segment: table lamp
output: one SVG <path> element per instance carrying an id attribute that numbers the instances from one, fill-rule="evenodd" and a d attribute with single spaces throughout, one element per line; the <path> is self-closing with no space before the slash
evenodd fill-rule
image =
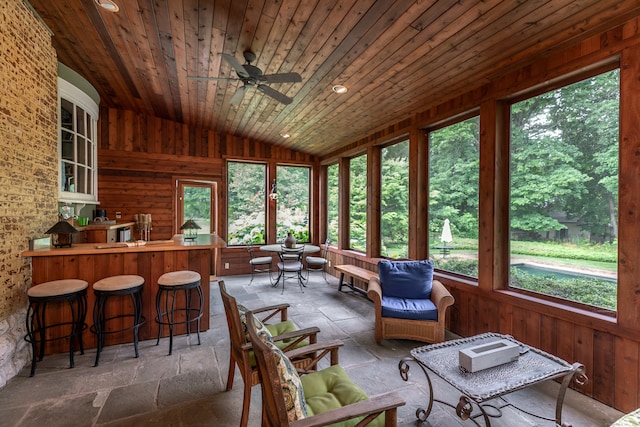
<path id="1" fill-rule="evenodd" d="M 61 220 L 44 233 L 47 234 L 51 234 L 51 240 L 54 247 L 72 247 L 72 234 L 78 233 L 79 231 L 66 221 Z"/>
<path id="2" fill-rule="evenodd" d="M 202 228 L 192 219 L 188 219 L 179 229 L 183 231 L 183 238 L 185 241 L 190 240 L 195 240 L 198 235 L 198 230 Z"/>

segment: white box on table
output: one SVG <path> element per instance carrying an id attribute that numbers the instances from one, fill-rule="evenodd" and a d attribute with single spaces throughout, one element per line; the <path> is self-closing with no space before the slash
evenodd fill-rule
<path id="1" fill-rule="evenodd" d="M 464 349 L 459 351 L 459 362 L 460 366 L 469 372 L 475 372 L 506 363 L 517 360 L 520 353 L 520 346 L 516 343 L 505 339 L 501 339 L 489 343 L 485 343 Z"/>

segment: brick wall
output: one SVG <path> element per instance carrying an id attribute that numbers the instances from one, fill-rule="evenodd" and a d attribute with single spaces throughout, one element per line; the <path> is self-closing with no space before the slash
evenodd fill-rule
<path id="1" fill-rule="evenodd" d="M 30 258 L 23 259 L 19 254 L 28 248 L 28 239 L 42 236 L 57 218 L 57 60 L 50 33 L 21 0 L 5 0 L 0 3 L 0 388 L 30 360 L 30 354 L 23 339 L 27 300 L 26 291 L 31 284 Z"/>

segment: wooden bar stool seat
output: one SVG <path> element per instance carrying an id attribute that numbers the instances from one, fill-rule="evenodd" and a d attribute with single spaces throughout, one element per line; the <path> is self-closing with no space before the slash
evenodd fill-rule
<path id="1" fill-rule="evenodd" d="M 191 323 L 196 322 L 197 326 L 197 331 L 198 345 L 200 345 L 200 320 L 203 314 L 204 298 L 201 286 L 201 277 L 199 273 L 187 270 L 164 273 L 158 280 L 158 291 L 156 295 L 156 305 L 158 329 L 157 346 L 159 343 L 162 332 L 163 325 L 169 325 L 169 355 L 172 355 L 172 349 L 174 329 L 175 325 L 185 324 L 187 335 L 190 334 Z M 182 291 L 184 295 L 184 300 L 178 301 L 178 291 Z M 194 292 L 196 293 L 196 298 L 192 297 Z"/>
<path id="2" fill-rule="evenodd" d="M 138 335 L 139 327 L 147 321 L 142 314 L 142 293 L 144 281 L 143 277 L 136 275 L 118 275 L 102 279 L 94 283 L 93 288 L 95 296 L 95 301 L 93 313 L 93 319 L 94 323 L 90 330 L 97 335 L 97 349 L 95 362 L 94 366 L 98 366 L 100 354 L 104 346 L 104 338 L 106 334 L 110 334 L 133 330 L 133 340 L 134 344 L 135 358 L 139 358 L 138 345 Z M 108 297 L 130 296 L 132 304 L 132 310 L 129 312 L 122 312 L 108 317 L 105 307 Z M 107 324 L 117 324 L 117 319 L 132 318 L 130 324 L 122 326 L 120 329 L 109 329 Z"/>
<path id="3" fill-rule="evenodd" d="M 43 283 L 32 287 L 27 291 L 29 303 L 26 319 L 27 335 L 23 338 L 32 345 L 32 362 L 30 376 L 35 376 L 36 360 L 40 361 L 44 358 L 45 342 L 63 339 L 69 339 L 69 351 L 70 367 L 74 368 L 74 353 L 76 340 L 78 343 L 81 354 L 85 354 L 82 339 L 82 333 L 86 326 L 85 321 L 87 309 L 86 293 L 88 286 L 88 282 L 77 279 L 63 279 Z M 48 324 L 46 314 L 47 304 L 66 304 L 69 308 L 69 313 L 56 323 Z M 52 329 L 61 330 L 68 327 L 68 334 L 53 334 L 52 338 L 48 338 L 48 331 Z"/>

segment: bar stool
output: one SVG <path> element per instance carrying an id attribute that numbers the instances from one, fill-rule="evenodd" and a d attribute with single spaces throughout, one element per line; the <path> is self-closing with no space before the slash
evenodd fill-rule
<path id="1" fill-rule="evenodd" d="M 36 365 L 36 353 L 38 361 L 43 361 L 45 342 L 63 339 L 69 339 L 69 351 L 70 367 L 74 368 L 74 347 L 77 339 L 79 345 L 80 353 L 84 354 L 82 335 L 83 331 L 86 326 L 85 321 L 87 308 L 86 293 L 88 282 L 77 279 L 62 279 L 43 283 L 32 287 L 27 291 L 29 303 L 26 319 L 27 335 L 23 338 L 31 344 L 33 357 L 30 376 L 34 377 Z M 68 304 L 71 321 L 65 321 L 69 316 L 59 316 L 59 323 L 47 324 L 46 313 L 47 304 L 57 304 L 64 308 L 64 303 Z M 61 329 L 67 325 L 70 329 L 66 335 L 47 337 L 47 331 L 54 329 Z"/>
<path id="2" fill-rule="evenodd" d="M 95 362 L 94 366 L 98 366 L 100 354 L 104 346 L 104 339 L 105 335 L 129 330 L 133 330 L 133 338 L 134 342 L 135 358 L 139 358 L 138 345 L 138 331 L 140 326 L 145 323 L 146 319 L 142 315 L 142 292 L 144 281 L 143 277 L 136 275 L 118 275 L 102 279 L 94 283 L 93 287 L 95 298 L 93 317 L 94 323 L 90 330 L 97 335 L 98 342 Z M 107 299 L 116 296 L 130 296 L 132 302 L 133 308 L 132 312 L 118 314 L 107 318 L 105 307 Z M 107 324 L 116 319 L 132 318 L 132 324 L 128 325 L 116 330 L 107 330 Z"/>
<path id="3" fill-rule="evenodd" d="M 192 322 L 197 322 L 197 329 L 198 345 L 200 345 L 200 322 L 203 312 L 204 299 L 201 284 L 201 277 L 199 273 L 187 270 L 164 273 L 158 280 L 158 291 L 156 295 L 156 306 L 157 314 L 156 321 L 158 324 L 158 336 L 156 345 L 158 345 L 161 337 L 163 325 L 169 325 L 169 355 L 172 355 L 172 349 L 174 326 L 180 324 L 185 324 L 188 336 L 190 333 L 190 326 Z M 176 303 L 178 291 L 184 291 L 184 307 L 176 307 Z M 197 306 L 193 308 L 193 292 L 195 291 L 198 297 L 196 301 Z M 178 313 L 183 313 L 183 317 L 175 318 Z M 163 320 L 164 315 L 167 319 Z"/>

